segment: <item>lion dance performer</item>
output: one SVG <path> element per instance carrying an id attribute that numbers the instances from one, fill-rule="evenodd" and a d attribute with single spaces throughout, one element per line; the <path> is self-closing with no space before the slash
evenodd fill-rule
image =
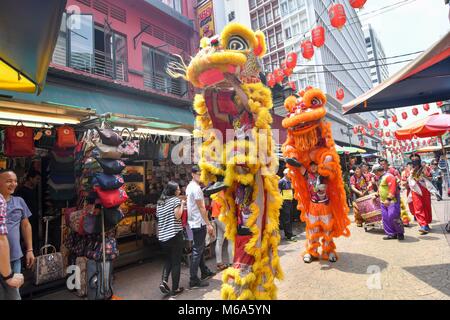
<path id="1" fill-rule="evenodd" d="M 337 261 L 336 247 L 333 238 L 341 236 L 350 236 L 348 226 L 350 222 L 348 215 L 349 209 L 347 204 L 339 158 L 335 149 L 335 145 L 332 137 L 331 124 L 324 121 L 326 113 L 325 107 L 327 100 L 325 94 L 319 89 L 308 87 L 306 91 L 302 91 L 299 98 L 291 96 L 284 101 L 288 114 L 281 124 L 288 130 L 288 136 L 286 141 L 283 145 L 283 154 L 286 160 L 295 192 L 294 196 L 298 201 L 302 221 L 306 222 L 306 250 L 303 255 L 304 262 L 309 263 L 314 259 L 319 258 L 319 247 L 322 246 L 321 258 L 333 262 Z"/>
<path id="2" fill-rule="evenodd" d="M 260 80 L 260 65 L 258 59 L 266 53 L 266 47 L 263 33 L 259 31 L 255 32 L 235 22 L 226 26 L 219 37 L 201 40 L 201 49 L 187 66 L 182 62 L 169 64 L 168 73 L 175 77 L 182 76 L 196 88 L 202 89 L 202 94 L 196 94 L 194 101 L 194 109 L 197 114 L 195 136 L 203 139 L 199 164 L 201 171 L 201 180 L 206 185 L 205 194 L 214 194 L 221 190 L 225 190 L 225 197 L 215 197 L 221 204 L 221 219 L 226 225 L 225 236 L 234 242 L 234 265 L 223 272 L 222 299 L 276 299 L 275 278 L 281 279 L 282 275 L 278 254 L 279 234 L 279 212 L 282 200 L 278 190 L 278 177 L 275 172 L 278 166 L 271 129 L 272 118 L 269 111 L 272 107 L 271 91 Z M 229 137 L 230 130 L 234 135 Z"/>

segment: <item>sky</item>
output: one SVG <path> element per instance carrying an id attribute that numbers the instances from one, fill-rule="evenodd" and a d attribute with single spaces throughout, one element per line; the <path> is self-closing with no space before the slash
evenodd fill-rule
<path id="1" fill-rule="evenodd" d="M 359 13 L 363 25 L 370 23 L 377 33 L 384 48 L 387 57 L 395 56 L 418 51 L 426 50 L 445 35 L 450 30 L 449 13 L 449 6 L 444 4 L 444 0 L 408 0 L 406 4 L 387 12 L 379 14 L 375 13 L 369 14 L 364 14 L 392 4 L 405 1 L 406 0 L 368 0 L 363 8 Z M 438 109 L 434 103 L 431 103 L 429 112 L 424 112 L 422 106 L 417 106 L 420 112 L 418 116 L 414 117 L 411 112 L 412 107 L 406 108 L 399 108 L 395 109 L 401 125 L 405 125 L 422 118 L 429 114 L 436 113 Z M 403 64 L 390 65 L 389 69 L 391 76 L 408 63 L 401 63 Z M 393 62 L 416 57 L 416 55 L 389 60 L 387 62 Z M 405 122 L 401 118 L 401 112 L 408 111 L 408 118 Z"/>

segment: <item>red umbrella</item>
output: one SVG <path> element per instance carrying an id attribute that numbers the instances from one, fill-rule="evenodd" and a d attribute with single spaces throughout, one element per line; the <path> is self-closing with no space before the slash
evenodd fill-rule
<path id="1" fill-rule="evenodd" d="M 450 114 L 442 114 L 436 113 L 414 123 L 395 131 L 395 135 L 397 139 L 402 140 L 417 138 L 424 138 L 437 136 L 441 136 L 450 130 Z"/>

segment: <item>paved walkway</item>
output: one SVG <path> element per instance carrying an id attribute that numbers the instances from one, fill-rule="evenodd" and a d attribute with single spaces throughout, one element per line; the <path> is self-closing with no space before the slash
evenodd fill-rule
<path id="1" fill-rule="evenodd" d="M 406 228 L 405 240 L 401 242 L 396 240 L 382 241 L 383 233 L 380 229 L 366 232 L 352 224 L 351 229 L 352 234 L 350 238 L 338 238 L 336 244 L 340 260 L 333 264 L 326 262 L 314 262 L 308 265 L 302 262 L 300 254 L 304 248 L 304 233 L 299 230 L 299 241 L 295 243 L 282 242 L 279 248 L 281 263 L 285 276 L 283 281 L 278 282 L 279 299 L 348 299 L 450 299 L 450 234 L 445 233 L 444 226 L 450 219 L 450 199 L 439 202 L 433 200 L 434 220 L 431 226 L 432 230 L 428 235 L 419 235 L 417 223 L 413 223 L 411 228 Z M 162 264 L 160 258 L 154 261 L 131 267 L 116 274 L 115 285 L 115 294 L 125 299 L 164 299 L 158 289 Z M 221 273 L 210 280 L 210 286 L 203 289 L 187 290 L 176 299 L 220 299 Z M 74 295 L 66 291 L 44 296 L 43 299 L 77 299 Z M 189 269 L 182 267 L 181 286 L 188 287 Z M 211 258 L 207 263 L 213 268 L 215 260 Z"/>

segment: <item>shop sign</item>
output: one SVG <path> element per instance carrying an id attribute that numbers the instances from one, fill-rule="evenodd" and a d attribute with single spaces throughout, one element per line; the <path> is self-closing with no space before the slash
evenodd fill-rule
<path id="1" fill-rule="evenodd" d="M 211 37 L 215 35 L 214 18 L 213 2 L 212 1 L 208 1 L 198 9 L 197 14 L 198 14 L 198 18 L 200 34 L 200 38 L 207 37 Z"/>

